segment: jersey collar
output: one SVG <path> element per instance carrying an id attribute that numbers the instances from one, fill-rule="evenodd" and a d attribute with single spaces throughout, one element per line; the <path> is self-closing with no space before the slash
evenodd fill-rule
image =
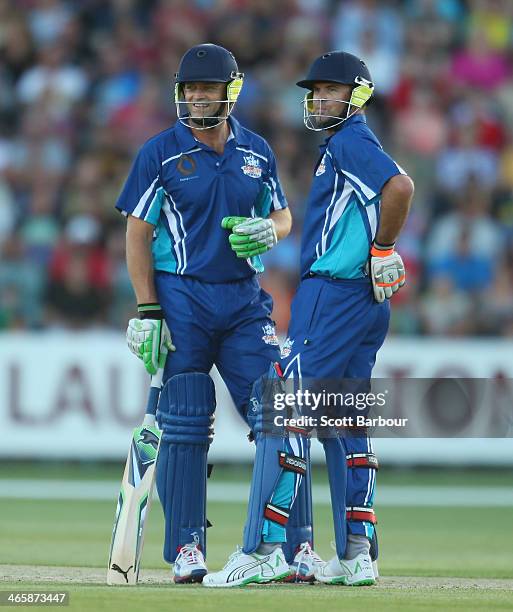
<path id="1" fill-rule="evenodd" d="M 177 121 L 175 127 L 177 139 L 181 149 L 184 152 L 198 147 L 202 147 L 202 143 L 201 143 L 195 139 L 190 128 Z M 229 117 L 228 121 L 231 131 L 228 141 L 235 139 L 235 145 L 248 145 L 250 144 L 239 122 L 233 117 Z"/>
<path id="2" fill-rule="evenodd" d="M 230 126 L 237 145 L 242 145 L 249 146 L 251 143 L 246 135 L 246 131 L 242 127 L 235 117 L 230 116 L 228 120 Z"/>

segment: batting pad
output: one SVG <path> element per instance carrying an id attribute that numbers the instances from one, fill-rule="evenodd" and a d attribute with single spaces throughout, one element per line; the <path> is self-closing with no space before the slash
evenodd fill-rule
<path id="1" fill-rule="evenodd" d="M 248 420 L 255 440 L 256 448 L 246 525 L 244 529 L 243 550 L 246 554 L 254 553 L 261 542 L 284 542 L 286 538 L 286 529 L 290 510 L 298 491 L 302 477 L 306 474 L 305 447 L 306 438 L 302 435 L 289 433 L 283 427 L 283 436 L 271 435 L 265 432 L 265 424 L 266 416 L 263 408 L 267 394 L 272 393 L 273 383 L 279 377 L 272 365 L 269 373 L 256 381 L 253 387 L 248 414 Z"/>
<path id="2" fill-rule="evenodd" d="M 331 497 L 333 516 L 335 537 L 336 551 L 339 559 L 343 559 L 346 551 L 347 541 L 346 504 L 347 472 L 346 453 L 345 446 L 340 438 L 327 438 L 321 440 L 324 448 L 328 473 Z"/>
<path id="3" fill-rule="evenodd" d="M 312 547 L 314 547 L 313 526 L 312 497 L 310 463 L 310 439 L 304 439 L 305 460 L 307 467 L 307 471 L 300 484 L 297 495 L 291 509 L 288 523 L 286 529 L 286 541 L 283 546 L 283 550 L 288 564 L 292 563 L 295 555 L 300 545 L 304 542 L 309 542 Z"/>
<path id="4" fill-rule="evenodd" d="M 187 373 L 173 376 L 166 384 L 161 393 L 157 413 L 157 420 L 162 432 L 156 471 L 156 483 L 165 518 L 164 559 L 170 563 L 175 562 L 180 546 L 197 540 L 205 556 L 207 458 L 208 449 L 213 437 L 213 425 L 216 402 L 214 384 L 210 376 L 202 373 Z"/>

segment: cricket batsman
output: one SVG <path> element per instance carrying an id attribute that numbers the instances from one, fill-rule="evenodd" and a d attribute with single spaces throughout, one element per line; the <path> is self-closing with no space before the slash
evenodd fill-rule
<path id="1" fill-rule="evenodd" d="M 362 60 L 349 53 L 334 51 L 323 55 L 314 61 L 306 78 L 296 84 L 308 90 L 303 101 L 305 126 L 310 130 L 326 132 L 327 138 L 321 147 L 307 204 L 301 248 L 301 282 L 292 305 L 288 337 L 284 344 L 281 363 L 284 376 L 305 379 L 359 379 L 369 382 L 377 352 L 382 345 L 388 329 L 390 308 L 388 299 L 405 283 L 405 269 L 401 257 L 395 250 L 395 243 L 407 217 L 414 191 L 413 182 L 384 150 L 366 123 L 365 110 L 372 98 L 374 87 L 368 68 Z M 312 572 L 318 581 L 331 584 L 360 585 L 374 584 L 375 578 L 370 551 L 371 542 L 376 546 L 373 504 L 377 463 L 370 440 L 364 431 L 359 435 L 327 437 L 322 440 L 326 458 L 332 502 L 337 555 L 325 564 L 296 563 L 295 574 L 300 579 L 309 579 Z M 301 486 L 288 523 L 286 553 L 289 558 L 302 547 L 308 533 L 312 538 L 311 493 L 307 477 Z"/>
<path id="2" fill-rule="evenodd" d="M 271 317 L 272 299 L 259 285 L 255 274 L 263 270 L 259 256 L 290 233 L 291 216 L 279 181 L 274 154 L 264 139 L 240 125 L 232 113 L 244 81 L 232 52 L 213 44 L 201 44 L 186 51 L 175 76 L 174 98 L 178 119 L 175 125 L 147 141 L 138 153 L 116 206 L 127 218 L 126 252 L 128 269 L 137 300 L 139 317 L 129 321 L 127 332 L 128 347 L 141 359 L 150 375 L 165 361 L 164 382 L 156 415 L 162 434 L 156 470 L 157 489 L 165 516 L 164 560 L 172 564 L 176 583 L 201 582 L 207 573 L 205 558 L 207 452 L 213 435 L 215 392 L 210 370 L 215 363 L 243 419 L 253 427 L 247 411 L 255 380 L 269 372 L 271 363 L 279 361 L 279 346 Z M 236 556 L 245 568 L 221 581 L 221 587 L 280 579 L 290 572 L 281 548 L 285 532 L 284 514 L 290 508 L 302 474 L 297 471 L 297 462 L 301 460 L 301 449 L 283 437 L 269 443 L 255 431 L 256 459 L 244 547 Z"/>

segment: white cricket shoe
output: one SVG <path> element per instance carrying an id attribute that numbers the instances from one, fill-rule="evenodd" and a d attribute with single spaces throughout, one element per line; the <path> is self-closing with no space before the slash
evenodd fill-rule
<path id="1" fill-rule="evenodd" d="M 269 554 L 257 554 L 259 553 L 246 554 L 239 548 L 230 556 L 227 563 L 221 571 L 207 574 L 204 578 L 202 584 L 206 587 L 228 587 L 243 586 L 252 583 L 266 583 L 281 580 L 289 575 L 290 571 L 281 547 L 279 547 Z"/>
<path id="2" fill-rule="evenodd" d="M 311 547 L 309 542 L 303 542 L 298 548 L 292 563 L 289 565 L 290 573 L 284 580 L 286 582 L 311 582 L 315 581 L 314 571 L 316 567 L 321 566 L 325 563 L 315 551 Z"/>
<path id="3" fill-rule="evenodd" d="M 336 556 L 324 565 L 316 568 L 314 572 L 315 579 L 326 584 L 338 584 L 350 586 L 362 586 L 375 584 L 375 578 L 372 566 L 372 562 L 369 555 L 361 554 L 351 560 L 341 560 Z"/>
<path id="4" fill-rule="evenodd" d="M 196 541 L 182 546 L 174 563 L 173 571 L 174 575 L 174 582 L 179 584 L 188 583 L 196 583 L 201 582 L 208 571 L 203 555 Z"/>

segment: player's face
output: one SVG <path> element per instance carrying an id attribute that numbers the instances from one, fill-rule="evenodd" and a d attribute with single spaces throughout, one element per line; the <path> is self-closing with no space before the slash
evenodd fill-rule
<path id="1" fill-rule="evenodd" d="M 183 87 L 184 96 L 190 117 L 194 120 L 201 120 L 205 118 L 218 117 L 220 114 L 221 107 L 225 104 L 218 101 L 226 99 L 226 84 L 222 83 L 198 82 L 192 82 L 190 83 L 185 83 Z"/>
<path id="2" fill-rule="evenodd" d="M 313 106 L 313 115 L 323 115 L 314 118 L 318 128 L 327 128 L 336 121 L 333 117 L 337 118 L 346 116 L 348 105 L 345 103 L 349 101 L 351 94 L 352 86 L 328 82 L 316 82 L 313 87 L 313 98 L 312 102 Z"/>

